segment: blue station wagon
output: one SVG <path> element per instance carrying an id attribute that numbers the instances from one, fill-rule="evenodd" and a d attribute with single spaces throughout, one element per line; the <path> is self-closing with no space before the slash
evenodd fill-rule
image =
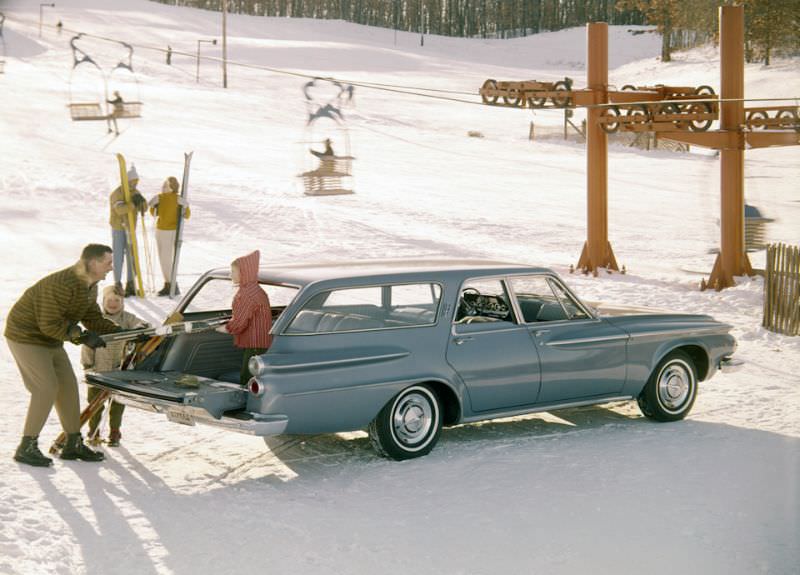
<path id="1" fill-rule="evenodd" d="M 206 424 L 255 435 L 332 433 L 365 429 L 379 454 L 401 461 L 429 453 L 437 442 L 443 426 L 621 400 L 636 400 L 644 416 L 659 421 L 681 420 L 691 411 L 700 382 L 709 379 L 718 369 L 734 370 L 741 363 L 731 357 L 737 347 L 729 326 L 704 315 L 661 313 L 602 314 L 582 301 L 550 269 L 502 262 L 461 260 L 382 260 L 347 263 L 273 265 L 260 268 L 259 282 L 269 294 L 273 311 L 273 343 L 267 353 L 250 359 L 252 377 L 246 386 L 238 385 L 242 356 L 229 335 L 215 331 L 189 332 L 166 338 L 154 352 L 130 370 L 87 374 L 88 383 L 111 391 L 119 402 L 166 415 L 169 420 L 185 425 Z M 227 268 L 206 272 L 185 296 L 176 309 L 182 321 L 210 320 L 229 314 L 234 289 Z"/>

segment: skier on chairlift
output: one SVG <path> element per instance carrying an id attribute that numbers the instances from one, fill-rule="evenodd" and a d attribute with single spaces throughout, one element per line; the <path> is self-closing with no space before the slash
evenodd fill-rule
<path id="1" fill-rule="evenodd" d="M 114 127 L 113 132 L 117 135 L 119 135 L 117 120 L 118 117 L 122 117 L 124 113 L 124 102 L 119 92 L 120 91 L 114 91 L 114 98 L 107 101 L 112 107 L 109 117 L 110 121 L 113 122 Z M 109 122 L 108 128 L 108 132 L 112 133 L 111 125 Z"/>

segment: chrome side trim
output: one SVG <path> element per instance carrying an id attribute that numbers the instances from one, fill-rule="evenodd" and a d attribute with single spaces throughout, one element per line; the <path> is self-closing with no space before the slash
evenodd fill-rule
<path id="1" fill-rule="evenodd" d="M 733 373 L 740 370 L 746 364 L 743 360 L 735 358 L 729 357 L 725 357 L 720 360 L 719 365 L 719 370 L 723 373 Z"/>
<path id="2" fill-rule="evenodd" d="M 166 415 L 170 412 L 177 412 L 186 417 L 191 421 L 190 425 L 196 423 L 224 429 L 244 434 L 259 436 L 275 435 L 283 433 L 288 424 L 288 417 L 284 415 L 263 415 L 256 413 L 248 412 L 249 419 L 242 419 L 224 416 L 219 419 L 213 418 L 208 412 L 201 408 L 178 406 L 172 404 L 166 405 L 156 401 L 145 401 L 123 395 L 113 394 L 114 400 L 118 402 L 136 408 Z"/>
<path id="3" fill-rule="evenodd" d="M 490 414 L 484 413 L 461 419 L 458 423 L 469 423 L 509 417 L 539 412 L 545 412 L 556 411 L 562 409 L 609 403 L 621 401 L 628 401 L 634 399 L 632 395 L 623 396 L 605 397 L 565 403 L 536 405 L 525 408 L 521 408 L 503 411 Z"/>
<path id="4" fill-rule="evenodd" d="M 544 345 L 551 346 L 555 346 L 570 345 L 590 343 L 596 343 L 610 341 L 626 340 L 630 337 L 627 335 L 612 335 L 610 336 L 583 338 L 578 338 L 567 340 L 549 341 Z"/>
<path id="5" fill-rule="evenodd" d="M 711 326 L 707 327 L 691 328 L 681 327 L 668 330 L 664 330 L 644 332 L 632 332 L 629 337 L 632 339 L 648 337 L 663 336 L 667 335 L 672 336 L 678 335 L 687 336 L 703 334 L 711 332 L 718 333 L 722 333 L 718 326 Z"/>
<path id="6" fill-rule="evenodd" d="M 275 371 L 290 370 L 308 368 L 315 368 L 325 366 L 338 366 L 356 363 L 380 361 L 394 359 L 398 359 L 409 356 L 411 352 L 400 352 L 400 353 L 366 356 L 334 360 L 330 360 L 282 365 L 264 364 L 261 376 L 268 371 Z"/>

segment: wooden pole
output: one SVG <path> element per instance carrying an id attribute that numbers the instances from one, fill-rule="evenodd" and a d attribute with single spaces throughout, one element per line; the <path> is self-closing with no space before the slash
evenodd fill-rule
<path id="1" fill-rule="evenodd" d="M 707 285 L 718 290 L 735 285 L 733 277 L 739 275 L 752 275 L 753 271 L 745 250 L 744 231 L 744 149 L 742 128 L 745 122 L 744 105 L 743 101 L 744 95 L 744 8 L 740 6 L 721 6 L 720 11 L 720 41 L 721 81 L 720 130 L 741 135 L 735 140 L 737 145 L 723 147 L 720 152 L 720 172 L 721 200 L 720 251 Z"/>
<path id="2" fill-rule="evenodd" d="M 227 77 L 227 17 L 227 0 L 222 0 L 222 55 L 223 59 L 222 63 L 223 77 L 223 88 L 228 88 Z"/>
<path id="3" fill-rule="evenodd" d="M 597 274 L 597 267 L 619 270 L 608 237 L 607 196 L 607 133 L 602 130 L 598 121 L 602 112 L 602 108 L 589 108 L 587 114 L 586 138 L 587 144 L 587 239 L 576 267 L 586 273 Z M 594 103 L 608 103 L 608 25 L 604 23 L 588 23 L 587 28 L 587 70 L 588 88 L 594 93 Z"/>

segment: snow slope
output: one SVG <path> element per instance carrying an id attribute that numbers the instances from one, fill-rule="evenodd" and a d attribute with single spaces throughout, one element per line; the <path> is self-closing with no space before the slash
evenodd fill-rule
<path id="1" fill-rule="evenodd" d="M 125 416 L 123 448 L 109 449 L 105 465 L 57 462 L 52 470 L 30 469 L 12 461 L 29 399 L 5 343 L 0 344 L 0 385 L 8 412 L 0 422 L 0 573 L 324 573 L 604 573 L 792 574 L 800 563 L 800 341 L 761 329 L 761 278 L 742 278 L 737 287 L 715 294 L 696 290 L 700 276 L 682 270 L 710 271 L 719 232 L 719 160 L 707 153 L 641 152 L 612 144 L 609 156 L 610 241 L 629 274 L 598 277 L 569 276 L 585 237 L 585 154 L 581 144 L 550 139 L 527 141 L 530 120 L 540 129 L 560 126 L 559 113 L 498 109 L 357 87 L 353 107 L 345 110 L 353 148 L 356 195 L 324 198 L 302 196 L 295 175 L 306 168 L 306 112 L 300 77 L 246 67 L 229 68 L 229 89 L 222 89 L 219 62 L 202 61 L 200 83 L 195 83 L 195 60 L 196 40 L 219 37 L 219 14 L 134 0 L 63 0 L 44 10 L 46 28 L 38 39 L 38 4 L 29 0 L 5 1 L 6 74 L 0 76 L 0 252 L 5 273 L 0 279 L 0 319 L 33 281 L 72 262 L 87 242 L 109 242 L 106 197 L 116 184 L 116 151 L 135 162 L 148 198 L 168 175 L 180 175 L 183 151 L 195 150 L 191 187 L 193 215 L 186 228 L 181 284 L 256 247 L 272 261 L 400 256 L 492 257 L 553 266 L 587 300 L 707 313 L 732 324 L 746 369 L 703 383 L 693 414 L 682 424 L 653 425 L 629 403 L 579 409 L 448 429 L 430 457 L 398 464 L 375 457 L 363 433 L 265 441 L 203 428 L 183 428 L 132 409 Z M 584 86 L 585 31 L 577 29 L 506 41 L 470 40 L 420 36 L 332 22 L 229 16 L 229 56 L 231 60 L 304 74 L 468 92 L 449 96 L 471 100 L 484 79 L 556 79 L 568 75 Z M 57 36 L 52 26 L 60 18 L 65 28 L 177 51 L 169 67 L 161 51 L 136 48 L 134 59 L 145 116 L 120 124 L 124 133 L 112 140 L 102 125 L 69 121 L 70 33 Z M 677 55 L 669 65 L 658 62 L 659 38 L 614 26 L 609 39 L 612 84 L 718 84 L 719 54 L 710 48 Z M 746 152 L 747 199 L 776 220 L 771 239 L 800 245 L 800 147 Z M 746 68 L 746 94 L 751 97 L 800 96 L 797 60 Z M 150 297 L 127 304 L 138 315 L 158 321 L 169 311 L 164 299 Z M 120 57 L 118 46 L 98 41 L 96 58 L 113 63 Z M 44 446 L 59 432 L 55 413 L 41 435 Z M 218 49 L 204 43 L 202 54 L 219 55 Z M 466 137 L 469 130 L 481 131 L 483 139 Z M 78 349 L 67 346 L 77 368 Z"/>

